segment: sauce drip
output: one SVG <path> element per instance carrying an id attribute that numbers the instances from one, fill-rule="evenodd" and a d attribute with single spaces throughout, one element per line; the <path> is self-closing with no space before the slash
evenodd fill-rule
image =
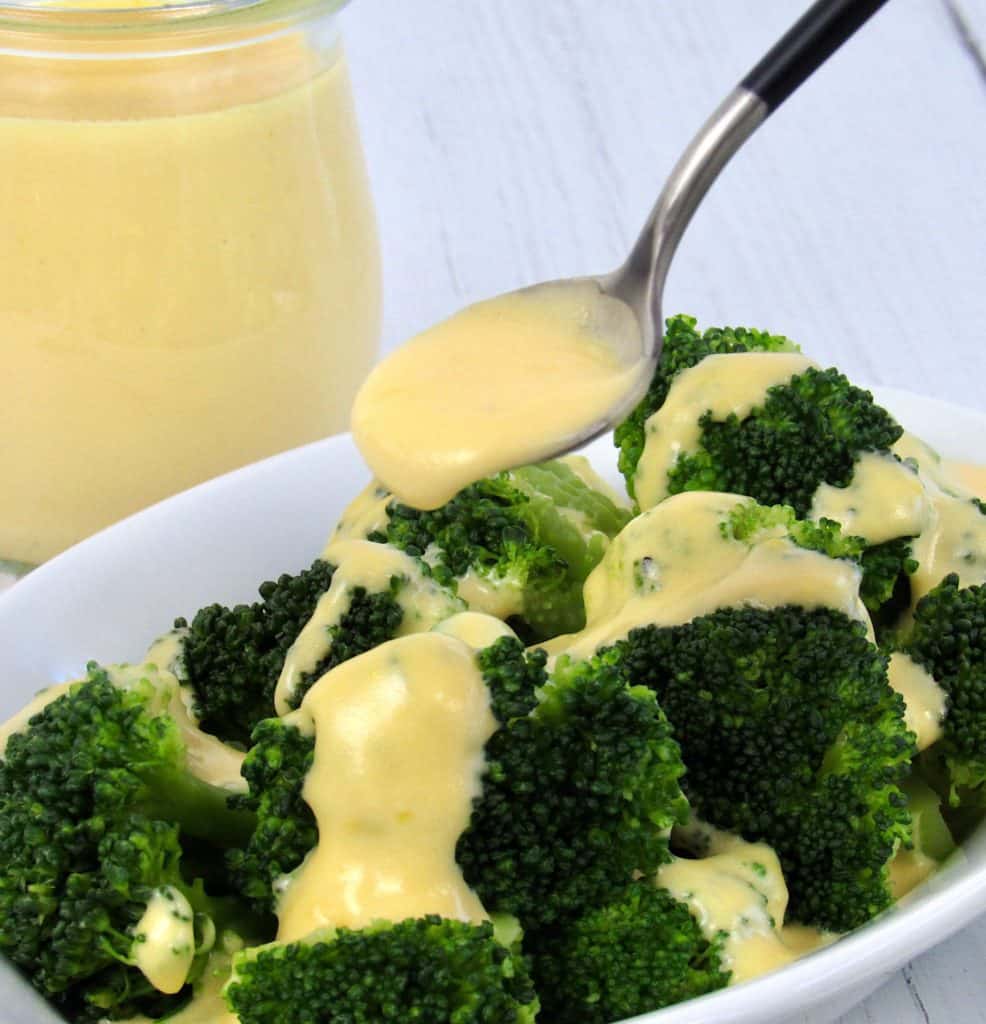
<path id="1" fill-rule="evenodd" d="M 823 482 L 816 490 L 811 511 L 811 519 L 829 518 L 840 523 L 845 534 L 864 537 L 871 546 L 897 538 L 920 534 L 927 522 L 930 512 L 928 496 L 920 478 L 912 468 L 887 453 L 865 452 L 856 461 L 850 483 L 845 487 L 836 487 Z"/>
<path id="2" fill-rule="evenodd" d="M 698 449 L 702 430 L 700 421 L 703 414 L 709 411 L 715 420 L 723 420 L 732 414 L 742 418 L 762 403 L 770 387 L 784 383 L 816 364 L 800 353 L 746 353 L 708 356 L 676 377 L 664 403 L 645 423 L 646 441 L 634 478 L 634 489 L 641 508 L 653 507 L 668 496 L 668 475 L 678 460 Z"/>
<path id="3" fill-rule="evenodd" d="M 542 646 L 552 654 L 567 653 L 577 657 L 590 657 L 598 649 L 626 636 L 634 628 L 647 625 L 674 626 L 722 608 L 746 605 L 767 609 L 788 604 L 833 608 L 870 626 L 870 620 L 859 596 L 860 571 L 855 564 L 798 547 L 783 535 L 783 528 L 764 532 L 752 543 L 734 540 L 724 529 L 730 512 L 751 499 L 717 492 L 686 492 L 668 499 L 631 521 L 611 544 L 599 565 L 590 574 L 584 588 L 587 625 L 581 633 L 554 638 Z"/>
<path id="4" fill-rule="evenodd" d="M 320 662 L 331 651 L 333 627 L 337 626 L 350 608 L 356 588 L 364 588 L 368 593 L 387 592 L 395 578 L 401 583 L 392 594 L 403 610 L 403 618 L 398 630 L 398 636 L 430 630 L 434 625 L 464 608 L 463 603 L 424 574 L 417 561 L 396 548 L 363 540 L 332 539 L 321 557 L 336 566 L 329 589 L 320 598 L 312 615 L 288 651 L 275 691 L 275 705 L 278 715 L 291 711 L 294 696 L 305 674 L 314 671 Z"/>
<path id="5" fill-rule="evenodd" d="M 921 751 L 928 748 L 943 735 L 943 723 L 947 706 L 947 695 L 931 675 L 907 655 L 897 651 L 890 656 L 888 675 L 890 686 L 903 696 L 905 703 L 905 722 L 917 738 L 917 749 Z"/>
<path id="6" fill-rule="evenodd" d="M 133 958 L 136 965 L 155 989 L 166 994 L 175 994 L 184 987 L 195 954 L 194 913 L 186 897 L 171 885 L 154 891 L 140 920 L 134 928 Z"/>
<path id="7" fill-rule="evenodd" d="M 503 637 L 517 638 L 515 632 L 501 619 L 485 613 L 473 611 L 466 611 L 454 615 L 435 626 L 434 631 L 456 638 L 476 650 L 481 650 L 491 645 Z"/>
<path id="8" fill-rule="evenodd" d="M 788 892 L 776 853 L 767 844 L 746 842 L 736 837 L 719 832 L 712 843 L 709 856 L 697 860 L 676 859 L 659 869 L 655 882 L 689 907 L 707 939 L 712 942 L 724 936 L 721 952 L 722 967 L 732 972 L 730 984 L 736 984 L 785 965 L 832 939 L 823 933 L 806 927 L 784 928 L 783 922 L 788 900 Z"/>
<path id="9" fill-rule="evenodd" d="M 495 728 L 487 689 L 470 647 L 451 637 L 432 632 L 391 641 L 332 670 L 308 692 L 296 716 L 315 731 L 315 757 L 304 786 L 304 799 L 312 806 L 318 825 L 319 843 L 299 869 L 285 881 L 278 908 L 280 941 L 291 942 L 325 926 L 361 928 L 376 920 L 398 921 L 431 913 L 476 923 L 488 919 L 485 910 L 464 880 L 455 859 L 456 842 L 469 823 L 473 799 L 480 794 L 485 744 Z"/>
<path id="10" fill-rule="evenodd" d="M 913 544 L 913 554 L 918 563 L 918 569 L 911 577 L 912 600 L 914 604 L 937 585 L 947 574 L 957 573 L 963 587 L 986 583 L 986 516 L 966 497 L 955 497 L 937 488 L 929 481 L 928 486 L 932 509 L 929 524 Z"/>
<path id="11" fill-rule="evenodd" d="M 603 295 L 596 284 L 580 283 L 542 286 L 492 299 L 469 307 L 412 339 L 372 371 L 355 400 L 352 418 L 353 437 L 372 470 L 404 503 L 427 510 L 444 504 L 466 485 L 496 471 L 545 459 L 609 420 L 612 411 L 646 379 L 651 366 L 639 359 L 639 329 L 628 307 Z"/>

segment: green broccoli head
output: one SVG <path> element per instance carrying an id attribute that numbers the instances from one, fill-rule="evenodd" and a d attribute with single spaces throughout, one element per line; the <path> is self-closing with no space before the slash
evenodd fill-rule
<path id="1" fill-rule="evenodd" d="M 585 578 L 601 558 L 609 541 L 629 520 L 629 512 L 616 505 L 607 495 L 591 486 L 565 462 L 555 461 L 505 472 L 468 486 L 445 505 L 432 511 L 416 510 L 393 500 L 387 508 L 388 520 L 383 532 L 369 535 L 371 540 L 387 541 L 413 557 L 424 558 L 438 582 L 455 588 L 471 607 L 507 619 L 519 634 L 534 641 L 578 629 L 584 624 L 581 588 Z"/>
<path id="2" fill-rule="evenodd" d="M 722 527 L 726 535 L 751 545 L 773 534 L 782 534 L 800 547 L 818 552 L 830 558 L 846 558 L 859 561 L 866 544 L 861 538 L 843 535 L 840 524 L 830 519 L 815 521 L 798 519 L 795 510 L 785 505 L 764 506 L 751 499 L 736 506 L 729 514 Z"/>
<path id="3" fill-rule="evenodd" d="M 254 729 L 253 744 L 244 761 L 243 774 L 248 783 L 249 793 L 232 797 L 232 805 L 256 816 L 257 827 L 244 846 L 228 851 L 227 863 L 234 886 L 260 914 L 274 912 L 274 882 L 298 868 L 319 839 L 314 814 L 303 796 L 304 782 L 314 760 L 315 736 L 299 728 L 296 719 L 289 715 L 284 718 L 264 720 Z M 544 653 L 526 651 L 518 640 L 505 636 L 478 654 L 478 661 L 490 691 L 492 710 L 500 723 L 527 712 L 536 704 L 535 689 L 546 680 Z"/>
<path id="4" fill-rule="evenodd" d="M 299 867 L 307 854 L 317 844 L 318 834 L 314 814 L 303 796 L 304 780 L 314 761 L 315 737 L 298 728 L 292 718 L 288 718 L 263 720 L 254 730 L 253 745 L 244 762 L 243 773 L 249 788 L 248 794 L 231 798 L 235 806 L 256 816 L 256 828 L 245 845 L 228 851 L 227 861 L 230 877 L 235 889 L 245 897 L 258 913 L 272 913 L 274 909 L 274 882 Z"/>
<path id="5" fill-rule="evenodd" d="M 837 521 L 825 518 L 817 520 L 799 519 L 794 509 L 787 505 L 764 506 L 751 501 L 739 506 L 731 513 L 725 527 L 735 539 L 753 544 L 759 537 L 779 528 L 798 546 L 819 552 L 831 558 L 845 558 L 857 563 L 861 568 L 860 597 L 879 628 L 890 629 L 909 602 L 910 592 L 906 578 L 916 570 L 917 564 L 911 556 L 911 538 L 898 538 L 869 548 L 864 538 L 845 534 Z"/>
<path id="6" fill-rule="evenodd" d="M 944 735 L 930 754 L 932 761 L 939 761 L 939 775 L 946 780 L 950 802 L 955 805 L 972 804 L 986 808 L 986 584 L 961 588 L 957 574 L 951 574 L 917 603 L 912 627 L 903 645 L 906 652 L 931 674 L 948 695 L 948 708 L 944 723 Z"/>
<path id="7" fill-rule="evenodd" d="M 314 610 L 319 598 L 330 586 L 335 567 L 321 560 L 296 575 L 284 575 L 260 585 L 260 602 L 230 607 L 214 604 L 199 610 L 190 623 L 180 618 L 175 621 L 176 628 L 189 630 L 183 640 L 178 675 L 194 694 L 194 706 L 202 728 L 228 740 L 248 747 L 252 730 L 258 722 L 274 714 L 274 691 L 287 651 Z"/>
<path id="8" fill-rule="evenodd" d="M 364 586 L 353 587 L 346 610 L 338 622 L 328 627 L 330 642 L 327 652 L 311 670 L 303 673 L 288 702 L 294 707 L 300 706 L 304 696 L 323 675 L 340 664 L 396 637 L 404 620 L 404 609 L 399 600 L 400 591 L 407 585 L 407 579 L 395 575 L 386 590 L 371 592 Z M 454 598 L 449 594 L 450 602 Z"/>
<path id="9" fill-rule="evenodd" d="M 668 319 L 661 355 L 647 394 L 615 432 L 614 441 L 619 450 L 619 469 L 626 479 L 629 493 L 633 497 L 636 468 L 645 446 L 645 426 L 647 419 L 663 405 L 674 379 L 680 372 L 693 366 L 709 355 L 757 351 L 772 352 L 779 351 L 798 352 L 798 346 L 785 337 L 747 328 L 711 328 L 700 334 L 695 328 L 697 322 L 693 317 L 678 315 Z"/>
<path id="10" fill-rule="evenodd" d="M 261 721 L 275 714 L 274 693 L 288 650 L 312 615 L 319 600 L 331 584 L 336 567 L 323 560 L 316 560 L 311 567 L 295 575 L 285 574 L 259 586 L 260 602 L 232 607 L 215 604 L 199 610 L 189 625 L 184 618 L 176 620 L 175 627 L 186 631 L 176 672 L 194 694 L 194 706 L 202 728 L 228 741 L 249 747 L 252 730 Z M 396 596 L 403 582 L 396 578 L 386 590 L 371 593 L 364 587 L 354 587 L 346 612 L 330 629 L 331 647 L 312 672 L 305 673 L 295 694 L 297 703 L 314 681 L 331 668 L 396 636 L 405 614 Z"/>
<path id="11" fill-rule="evenodd" d="M 57 1007 L 77 1021 L 155 1011 L 175 1002 L 156 990 L 135 963 L 136 928 L 155 893 L 171 892 L 193 910 L 195 954 L 187 967 L 190 979 L 219 918 L 227 914 L 182 872 L 182 842 L 187 832 L 208 841 L 239 838 L 252 825 L 242 813 L 226 808 L 227 794 L 194 778 L 186 766 L 186 746 L 168 709 L 178 683 L 149 666 L 106 670 L 91 664 L 87 678 L 51 702 L 10 737 L 0 765 L 0 948 Z"/>
<path id="12" fill-rule="evenodd" d="M 488 908 L 515 915 L 527 931 L 580 915 L 621 893 L 634 870 L 652 872 L 668 858 L 668 832 L 687 810 L 678 782 L 684 768 L 667 720 L 648 689 L 627 687 L 622 674 L 608 666 L 562 661 L 538 694 L 538 703 L 531 713 L 509 720 L 486 744 L 487 768 L 482 795 L 475 801 L 470 825 L 457 845 L 457 858 L 466 879 Z"/>
<path id="13" fill-rule="evenodd" d="M 546 668 L 547 656 L 542 650 L 527 650 L 520 641 L 510 637 L 503 637 L 490 646 L 479 652 L 478 661 L 485 681 L 489 689 L 492 709 L 497 721 L 502 725 L 513 719 L 526 715 L 535 708 L 538 702 L 537 692 L 548 680 Z"/>
<path id="14" fill-rule="evenodd" d="M 866 548 L 859 557 L 862 574 L 860 596 L 871 614 L 878 637 L 882 638 L 890 633 L 910 604 L 911 596 L 909 578 L 916 571 L 918 564 L 912 554 L 913 537 L 900 537 Z"/>
<path id="15" fill-rule="evenodd" d="M 492 923 L 472 924 L 429 916 L 395 923 L 380 922 L 362 930 L 337 929 L 315 934 L 305 941 L 244 951 L 235 958 L 232 977 L 225 990 L 226 1000 L 242 1024 L 310 1024 L 382 1024 L 386 1022 L 454 1022 L 458 1024 L 533 1024 L 539 1006 L 523 956 L 497 941 Z"/>
<path id="16" fill-rule="evenodd" d="M 598 657 L 621 666 L 628 679 L 653 689 L 671 721 L 687 770 L 683 787 L 697 815 L 715 826 L 773 846 L 779 855 L 790 890 L 792 919 L 836 931 L 849 931 L 891 903 L 885 866 L 899 843 L 908 839 L 909 819 L 900 787 L 915 753 L 915 739 L 903 722 L 903 700 L 888 685 L 885 657 L 868 641 L 864 626 L 831 609 L 788 606 L 770 610 L 747 607 L 722 609 L 680 627 L 642 627 Z"/>
<path id="17" fill-rule="evenodd" d="M 870 392 L 854 387 L 839 371 L 810 368 L 783 384 L 771 387 L 763 404 L 741 419 L 732 414 L 720 422 L 706 412 L 700 418 L 701 436 L 699 451 L 683 454 L 668 473 L 669 494 L 690 490 L 708 490 L 747 494 L 766 505 L 789 504 L 800 517 L 809 514 L 815 492 L 822 482 L 841 487 L 849 484 L 856 459 L 861 452 L 889 450 L 903 430 L 874 400 Z"/>
<path id="18" fill-rule="evenodd" d="M 721 966 L 720 943 L 707 941 L 688 907 L 648 880 L 631 883 L 620 899 L 592 910 L 572 923 L 537 937 L 533 959 L 533 970 L 545 1019 L 560 1024 L 604 1024 L 665 1007 L 727 986 L 731 974 Z"/>

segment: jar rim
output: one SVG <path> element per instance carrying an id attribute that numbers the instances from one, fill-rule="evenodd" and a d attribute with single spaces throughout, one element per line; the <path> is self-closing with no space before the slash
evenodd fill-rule
<path id="1" fill-rule="evenodd" d="M 125 0 L 0 0 L 0 32 L 24 30 L 32 33 L 84 34 L 149 33 L 158 34 L 174 29 L 225 27 L 231 25 L 260 25 L 273 21 L 284 23 L 304 19 L 309 16 L 334 14 L 345 6 L 350 0 L 138 0 L 139 5 Z"/>

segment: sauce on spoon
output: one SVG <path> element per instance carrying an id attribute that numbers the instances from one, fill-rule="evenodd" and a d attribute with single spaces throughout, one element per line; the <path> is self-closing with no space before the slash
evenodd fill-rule
<path id="1" fill-rule="evenodd" d="M 640 328 L 627 305 L 602 293 L 596 283 L 581 281 L 547 285 L 505 295 L 470 306 L 412 339 L 374 369 L 356 397 L 351 424 L 356 443 L 376 476 L 405 503 L 424 510 L 440 507 L 467 484 L 500 470 L 544 459 L 569 446 L 596 424 L 608 421 L 612 413 L 653 371 L 649 361 L 641 357 Z"/>

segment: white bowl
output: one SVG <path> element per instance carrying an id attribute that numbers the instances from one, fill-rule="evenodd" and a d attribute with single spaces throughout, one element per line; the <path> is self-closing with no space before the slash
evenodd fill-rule
<path id="1" fill-rule="evenodd" d="M 167 500 L 96 535 L 42 567 L 0 597 L 0 721 L 19 709 L 39 688 L 79 675 L 88 659 L 108 662 L 139 659 L 155 636 L 168 629 L 175 616 L 193 614 L 203 603 L 252 600 L 259 581 L 307 566 L 319 552 L 338 515 L 369 477 L 349 437 L 340 435 L 245 468 Z M 912 958 L 961 929 L 986 909 L 986 834 L 981 833 L 965 846 L 965 854 L 895 908 L 840 942 L 774 974 L 634 1020 L 658 1024 L 778 1024 L 799 1021 L 823 1024 L 846 1012 Z M 878 399 L 896 414 L 902 424 L 952 458 L 986 462 L 986 415 L 904 392 L 874 389 Z M 0 963 L 0 1015 L 9 1024 L 53 1024 L 60 1019 L 6 963 Z M 614 451 L 607 438 L 586 449 L 599 471 L 618 484 Z"/>

